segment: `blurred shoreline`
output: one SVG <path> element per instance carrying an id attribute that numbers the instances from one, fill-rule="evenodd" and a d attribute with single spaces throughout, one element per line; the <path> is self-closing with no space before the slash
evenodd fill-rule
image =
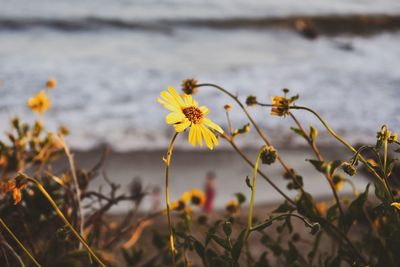
<path id="1" fill-rule="evenodd" d="M 217 195 L 215 203 L 216 208 L 221 209 L 230 200 L 234 199 L 234 193 L 241 192 L 248 196 L 249 191 L 245 183 L 246 176 L 251 176 L 252 170 L 233 150 L 223 150 L 207 151 L 203 149 L 198 150 L 188 151 L 177 150 L 173 152 L 171 169 L 170 192 L 172 200 L 179 199 L 182 193 L 193 188 L 203 189 L 206 172 L 211 171 L 216 172 Z M 155 151 L 110 152 L 104 164 L 103 169 L 110 181 L 120 185 L 121 190 L 126 192 L 134 179 L 140 179 L 146 191 L 150 193 L 155 186 L 164 191 L 164 176 L 165 168 L 162 158 L 167 150 L 153 150 Z M 316 159 L 309 149 L 303 148 L 285 148 L 278 151 L 287 163 L 303 176 L 305 189 L 312 193 L 318 199 L 326 199 L 330 194 L 330 188 L 324 177 L 319 173 L 304 159 Z M 279 202 L 283 199 L 260 175 L 256 195 L 257 204 Z M 101 149 L 74 152 L 77 165 L 80 168 L 89 169 L 98 163 L 103 153 Z M 263 165 L 259 168 L 276 184 L 291 197 L 295 197 L 295 192 L 286 190 L 287 180 L 282 179 L 282 168 L 276 163 L 272 165 Z M 342 147 L 326 147 L 321 149 L 327 160 L 346 159 L 352 156 Z M 90 184 L 92 191 L 102 188 L 103 192 L 107 192 L 107 185 L 103 177 L 99 177 Z M 352 179 L 358 190 L 362 191 L 369 180 L 361 174 Z M 257 150 L 243 150 L 252 162 L 256 159 Z M 116 213 L 125 211 L 130 208 L 123 203 L 115 207 L 111 210 Z M 141 208 L 147 211 L 152 205 L 152 200 L 150 196 L 145 199 Z M 352 189 L 347 183 L 339 194 L 347 195 L 352 194 Z M 164 196 L 161 196 L 161 202 L 164 203 Z M 63 167 L 68 169 L 68 164 Z"/>
<path id="2" fill-rule="evenodd" d="M 53 18 L 31 17 L 10 17 L 0 18 L 0 30 L 20 31 L 25 30 L 38 29 L 42 28 L 63 31 L 82 31 L 110 29 L 152 31 L 164 33 L 171 33 L 175 28 L 184 27 L 206 28 L 220 30 L 251 29 L 255 30 L 276 28 L 279 29 L 289 29 L 298 30 L 295 25 L 299 21 L 303 21 L 315 28 L 319 34 L 328 35 L 350 34 L 355 35 L 369 35 L 383 32 L 400 31 L 400 15 L 388 14 L 327 14 L 325 15 L 310 15 L 304 16 L 300 15 L 278 16 L 254 17 L 248 17 L 236 16 L 224 18 L 203 18 L 171 19 L 159 19 L 149 21 L 145 20 L 133 20 L 118 18 L 97 17 L 93 16 L 74 18 Z"/>

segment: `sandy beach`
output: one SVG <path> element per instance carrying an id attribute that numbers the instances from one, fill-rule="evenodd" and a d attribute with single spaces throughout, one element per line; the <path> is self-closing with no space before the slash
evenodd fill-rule
<path id="1" fill-rule="evenodd" d="M 217 187 L 216 208 L 222 208 L 225 203 L 234 198 L 234 193 L 241 192 L 248 196 L 250 192 L 245 183 L 245 178 L 252 175 L 252 170 L 240 156 L 231 150 L 220 150 L 210 151 L 197 149 L 192 151 L 174 151 L 171 168 L 170 192 L 172 200 L 179 198 L 182 193 L 193 188 L 203 188 L 207 171 L 215 171 L 217 178 Z M 159 150 L 155 151 L 139 151 L 124 153 L 110 152 L 103 168 L 111 181 L 121 185 L 121 190 L 127 190 L 134 177 L 139 177 L 147 191 L 151 191 L 153 186 L 157 186 L 164 192 L 164 175 L 165 170 L 162 158 L 166 151 Z M 317 198 L 325 198 L 331 195 L 329 185 L 323 176 L 315 170 L 313 166 L 305 160 L 315 158 L 308 148 L 286 148 L 280 151 L 282 158 L 303 177 L 305 189 L 311 193 Z M 256 193 L 256 203 L 278 203 L 282 201 L 282 197 L 259 175 Z M 271 165 L 262 165 L 261 168 L 271 180 L 290 196 L 295 198 L 295 192 L 286 190 L 287 181 L 282 178 L 282 169 L 278 163 Z M 76 161 L 79 168 L 89 169 L 99 161 L 103 153 L 102 149 L 83 152 L 75 152 Z M 321 151 L 327 160 L 343 159 L 352 157 L 345 149 L 337 147 L 326 147 Z M 359 191 L 363 190 L 368 181 L 361 173 L 351 179 Z M 101 187 L 106 191 L 106 184 L 103 178 L 99 177 L 90 184 L 93 191 Z M 339 194 L 347 195 L 352 193 L 351 185 L 346 184 Z M 114 207 L 113 212 L 123 212 L 130 208 L 123 204 Z M 244 151 L 253 162 L 255 158 L 257 151 L 249 150 Z M 151 205 L 151 198 L 146 198 L 143 203 L 142 208 L 147 210 Z M 164 204 L 164 196 L 160 199 Z"/>

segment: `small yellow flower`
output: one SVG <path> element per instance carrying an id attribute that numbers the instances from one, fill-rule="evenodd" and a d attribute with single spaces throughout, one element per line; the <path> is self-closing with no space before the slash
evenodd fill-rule
<path id="1" fill-rule="evenodd" d="M 190 191 L 186 192 L 182 194 L 181 199 L 184 203 L 188 203 L 189 201 L 192 205 L 199 206 L 203 206 L 206 200 L 206 197 L 203 191 L 197 189 L 193 189 Z"/>
<path id="2" fill-rule="evenodd" d="M 394 202 L 390 204 L 392 205 L 390 206 L 392 206 L 400 210 L 400 203 L 398 202 Z"/>
<path id="3" fill-rule="evenodd" d="M 188 139 L 189 143 L 196 147 L 196 144 L 203 145 L 203 138 L 208 148 L 212 150 L 214 146 L 218 145 L 218 141 L 214 133 L 210 129 L 210 128 L 222 134 L 223 132 L 221 127 L 209 119 L 205 117 L 209 112 L 209 109 L 205 106 L 198 107 L 198 103 L 192 97 L 192 95 L 185 94 L 179 95 L 174 88 L 170 87 L 169 86 L 168 91 L 161 92 L 160 97 L 156 100 L 166 108 L 171 111 L 166 117 L 166 124 L 172 124 L 177 132 L 181 132 L 190 127 Z"/>
<path id="4" fill-rule="evenodd" d="M 240 205 L 238 201 L 236 200 L 230 200 L 225 206 L 226 211 L 230 214 L 230 215 L 235 216 L 239 215 L 240 209 Z"/>
<path id="5" fill-rule="evenodd" d="M 291 101 L 290 99 L 280 96 L 276 96 L 272 98 L 272 104 L 271 115 L 281 116 L 285 116 L 289 114 L 289 108 Z"/>
<path id="6" fill-rule="evenodd" d="M 57 83 L 56 79 L 52 78 L 48 80 L 46 84 L 46 87 L 49 89 L 55 89 L 57 87 Z"/>
<path id="7" fill-rule="evenodd" d="M 41 90 L 40 92 L 33 97 L 28 100 L 28 106 L 35 112 L 40 113 L 38 114 L 43 114 L 46 110 L 50 108 L 51 104 L 51 102 L 46 93 L 44 90 Z"/>
<path id="8" fill-rule="evenodd" d="M 172 210 L 181 211 L 185 209 L 186 205 L 184 201 L 182 200 L 178 200 L 171 203 L 171 208 Z"/>

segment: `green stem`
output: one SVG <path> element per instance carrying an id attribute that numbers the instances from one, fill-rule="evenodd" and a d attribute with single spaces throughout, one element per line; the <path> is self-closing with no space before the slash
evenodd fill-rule
<path id="1" fill-rule="evenodd" d="M 172 138 L 169 147 L 167 154 L 167 158 L 165 160 L 166 167 L 165 178 L 165 194 L 167 210 L 167 214 L 169 233 L 170 250 L 172 258 L 173 264 L 174 267 L 175 265 L 175 251 L 174 238 L 171 220 L 170 208 L 169 189 L 169 170 L 171 158 L 175 141 L 179 133 L 177 131 Z"/>
<path id="2" fill-rule="evenodd" d="M 20 172 L 19 171 L 19 175 L 20 175 L 29 181 L 35 184 L 37 187 L 46 198 L 53 207 L 56 212 L 61 219 L 62 219 L 65 224 L 83 245 L 87 250 L 90 255 L 95 259 L 100 266 L 104 267 L 106 266 L 95 253 L 84 239 L 74 228 L 59 208 L 53 199 L 39 181 L 30 177 L 24 173 Z"/>
<path id="3" fill-rule="evenodd" d="M 245 114 L 248 119 L 255 129 L 258 134 L 265 143 L 266 145 L 271 146 L 271 142 L 268 139 L 266 135 L 260 128 L 251 116 L 244 105 L 243 104 L 238 98 L 238 97 L 234 95 L 222 87 L 215 84 L 209 83 L 204 83 L 196 85 L 197 88 L 202 87 L 212 87 L 226 94 L 230 97 L 238 104 Z M 278 161 L 288 174 L 292 173 L 290 168 L 289 167 L 278 154 L 277 159 Z M 301 184 L 299 183 L 294 175 L 290 175 L 294 183 L 299 187 L 303 194 L 304 190 Z"/>
<path id="4" fill-rule="evenodd" d="M 318 113 L 311 109 L 306 107 L 300 106 L 291 106 L 290 109 L 306 110 L 315 115 L 328 131 L 328 132 L 340 142 L 343 144 L 350 150 L 354 153 L 357 153 L 357 150 L 351 145 L 338 135 L 325 121 Z M 370 166 L 369 165 L 366 159 L 361 155 L 359 155 L 359 158 L 365 165 L 370 172 L 381 181 L 385 188 L 385 189 L 390 197 L 392 203 L 394 200 L 391 191 L 389 188 L 385 178 L 383 178 Z"/>
<path id="5" fill-rule="evenodd" d="M 34 263 L 36 266 L 41 267 L 41 266 L 31 253 L 29 251 L 21 242 L 14 234 L 10 228 L 7 225 L 1 217 L 0 219 L 0 223 L 3 227 L 10 235 L 14 240 L 20 247 L 29 257 Z"/>
<path id="6" fill-rule="evenodd" d="M 256 181 L 257 174 L 259 165 L 259 161 L 262 153 L 265 148 L 265 146 L 262 146 L 259 151 L 257 155 L 257 157 L 254 164 L 253 173 L 253 180 L 251 186 L 251 196 L 249 209 L 248 216 L 248 223 L 246 232 L 245 239 L 248 239 L 252 226 L 254 202 L 255 197 Z"/>
<path id="7" fill-rule="evenodd" d="M 264 228 L 270 225 L 272 222 L 281 218 L 288 217 L 295 217 L 303 221 L 307 227 L 312 228 L 313 228 L 316 223 L 312 223 L 310 222 L 305 218 L 297 214 L 289 213 L 285 214 L 282 214 L 276 217 L 270 219 L 251 228 L 250 231 L 256 231 Z"/>

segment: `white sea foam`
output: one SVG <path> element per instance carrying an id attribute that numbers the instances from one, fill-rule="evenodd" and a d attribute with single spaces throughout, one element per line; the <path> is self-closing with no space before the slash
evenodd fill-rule
<path id="1" fill-rule="evenodd" d="M 193 29 L 183 27 L 166 33 L 142 31 L 124 31 L 112 30 L 76 32 L 58 31 L 47 29 L 32 29 L 28 31 L 15 31 L 9 30 L 0 32 L 0 80 L 4 81 L 0 87 L 0 118 L 3 122 L 11 116 L 17 114 L 28 120 L 34 120 L 34 115 L 26 108 L 26 99 L 40 89 L 49 76 L 56 77 L 60 86 L 51 93 L 54 108 L 44 118 L 53 128 L 62 123 L 71 128 L 70 142 L 74 148 L 87 149 L 106 142 L 118 150 L 151 149 L 165 147 L 170 136 L 170 127 L 164 124 L 165 110 L 155 100 L 161 90 L 165 90 L 167 85 L 179 87 L 181 80 L 190 77 L 195 77 L 202 82 L 213 82 L 224 86 L 240 96 L 243 101 L 248 94 L 257 95 L 261 101 L 268 102 L 270 97 L 281 93 L 280 88 L 287 87 L 301 96 L 299 104 L 309 106 L 320 112 L 334 128 L 340 130 L 353 141 L 361 140 L 373 142 L 374 134 L 385 122 L 395 130 L 400 129 L 400 70 L 398 57 L 400 53 L 400 33 L 384 33 L 368 37 L 354 36 L 329 37 L 323 36 L 314 41 L 309 41 L 289 30 L 232 30 Z M 367 1 L 369 5 L 362 1 L 309 1 L 309 5 L 290 0 L 279 4 L 275 1 L 254 1 L 245 6 L 237 2 L 188 1 L 183 6 L 174 1 L 166 5 L 147 0 L 136 5 L 121 1 L 107 9 L 101 4 L 92 5 L 93 1 L 80 1 L 73 5 L 68 2 L 58 1 L 51 5 L 42 0 L 38 2 L 20 1 L 7 1 L 2 7 L 0 14 L 10 17 L 15 16 L 47 17 L 92 15 L 129 17 L 135 19 L 147 19 L 190 16 L 213 17 L 221 12 L 222 16 L 269 14 L 273 16 L 308 13 L 316 14 L 347 13 L 400 13 L 400 4 L 395 1 Z M 199 101 L 208 105 L 212 111 L 209 117 L 225 126 L 225 115 L 222 106 L 231 100 L 211 89 L 204 89 L 198 95 Z M 275 138 L 287 140 L 289 120 L 270 116 L 268 110 L 252 109 L 255 117 L 263 126 L 272 130 L 271 135 Z M 247 121 L 236 107 L 233 111 L 234 123 L 238 128 Z M 298 117 L 307 124 L 320 125 L 313 117 L 297 110 Z M 171 3 L 177 5 L 173 14 L 165 11 L 171 8 Z M 344 44 L 353 47 L 350 51 L 341 49 Z M 23 9 L 11 8 L 20 4 L 27 4 Z M 1 123 L 0 131 L 7 129 L 8 125 Z"/>

